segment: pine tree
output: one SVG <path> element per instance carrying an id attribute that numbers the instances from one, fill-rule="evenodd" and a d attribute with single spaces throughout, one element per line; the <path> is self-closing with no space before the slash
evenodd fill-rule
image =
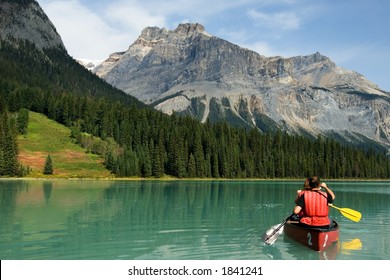
<path id="1" fill-rule="evenodd" d="M 15 176 L 18 174 L 19 163 L 17 157 L 18 153 L 18 149 L 16 137 L 16 133 L 17 129 L 16 126 L 15 119 L 11 118 L 10 120 L 8 117 L 8 112 L 6 111 L 0 114 L 0 121 L 3 125 L 0 125 L 0 150 L 2 150 L 2 161 L 1 165 L 2 170 L 0 175 Z"/>
<path id="2" fill-rule="evenodd" d="M 49 154 L 46 159 L 44 168 L 43 173 L 44 174 L 49 175 L 53 174 L 53 167 L 52 160 L 50 154 Z"/>
<path id="3" fill-rule="evenodd" d="M 151 177 L 152 175 L 152 167 L 151 158 L 148 146 L 147 144 L 144 149 L 142 160 L 143 160 L 141 167 L 141 175 L 144 177 Z"/>
<path id="4" fill-rule="evenodd" d="M 26 134 L 29 120 L 29 112 L 27 109 L 23 108 L 18 113 L 17 124 L 19 133 L 24 134 Z"/>
<path id="5" fill-rule="evenodd" d="M 220 177 L 219 170 L 218 154 L 217 149 L 215 144 L 213 151 L 212 158 L 211 157 L 212 165 L 212 172 L 211 176 L 215 178 L 219 178 Z"/>
<path id="6" fill-rule="evenodd" d="M 4 171 L 5 162 L 4 158 L 4 154 L 1 148 L 0 150 L 0 176 L 4 175 L 5 172 Z"/>
<path id="7" fill-rule="evenodd" d="M 5 138 L 5 134 L 4 125 L 5 119 L 4 117 L 5 113 L 1 113 L 1 106 L 0 108 L 0 176 L 4 175 L 5 173 L 5 160 L 4 156 Z M 0 100 L 1 102 L 1 98 Z"/>
<path id="8" fill-rule="evenodd" d="M 189 159 L 187 171 L 187 175 L 189 178 L 193 178 L 196 177 L 196 167 L 195 158 L 193 154 L 191 152 Z"/>
<path id="9" fill-rule="evenodd" d="M 159 138 L 159 141 L 156 146 L 155 145 L 153 149 L 152 147 L 152 176 L 159 178 L 163 176 L 164 174 L 164 168 L 163 149 L 163 142 L 162 138 Z"/>

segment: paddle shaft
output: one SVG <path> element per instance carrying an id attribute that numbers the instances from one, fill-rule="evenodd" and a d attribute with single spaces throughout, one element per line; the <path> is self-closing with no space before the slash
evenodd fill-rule
<path id="1" fill-rule="evenodd" d="M 264 241 L 266 242 L 267 241 L 279 231 L 286 223 L 293 215 L 292 213 L 291 215 L 286 218 L 283 222 L 284 223 L 282 223 L 268 236 L 267 237 Z"/>

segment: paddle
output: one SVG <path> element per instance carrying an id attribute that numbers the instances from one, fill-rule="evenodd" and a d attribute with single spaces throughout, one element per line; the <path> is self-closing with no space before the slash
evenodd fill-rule
<path id="1" fill-rule="evenodd" d="M 272 245 L 283 231 L 283 227 L 286 223 L 294 214 L 292 214 L 286 218 L 281 224 L 278 224 L 273 226 L 264 233 L 263 238 L 262 236 L 264 242 L 268 245 Z"/>
<path id="2" fill-rule="evenodd" d="M 339 208 L 335 206 L 332 204 L 328 204 L 328 206 L 329 206 L 336 209 L 340 211 L 342 215 L 351 220 L 355 222 L 359 222 L 362 216 L 363 215 L 359 212 L 355 210 L 348 208 Z M 317 192 L 326 198 L 326 196 L 320 192 L 317 191 Z"/>
<path id="3" fill-rule="evenodd" d="M 359 212 L 355 210 L 347 208 L 339 208 L 331 204 L 327 204 L 331 207 L 336 209 L 340 211 L 342 215 L 351 220 L 355 222 L 359 222 L 362 216 L 363 215 Z"/>

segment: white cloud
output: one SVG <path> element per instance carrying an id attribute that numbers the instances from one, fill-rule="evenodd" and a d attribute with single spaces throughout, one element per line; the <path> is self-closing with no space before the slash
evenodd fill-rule
<path id="1" fill-rule="evenodd" d="M 104 10 L 104 17 L 106 21 L 111 23 L 119 28 L 124 31 L 135 32 L 139 33 L 142 29 L 148 26 L 157 26 L 162 27 L 166 25 L 166 20 L 165 16 L 154 12 L 142 6 L 141 1 L 131 0 L 124 0 L 120 1 L 117 1 L 107 4 Z"/>
<path id="2" fill-rule="evenodd" d="M 152 15 L 149 11 L 136 4 L 136 1 L 118 1 L 111 4 L 107 2 L 101 11 L 94 11 L 83 4 L 78 0 L 55 0 L 40 0 L 39 2 L 48 16 L 55 26 L 62 39 L 69 54 L 76 58 L 101 59 L 107 58 L 110 53 L 117 51 L 126 50 L 131 43 L 138 37 L 142 29 L 153 24 L 158 25 L 165 25 L 165 17 Z"/>
<path id="3" fill-rule="evenodd" d="M 296 30 L 300 28 L 301 24 L 301 20 L 295 12 L 285 12 L 269 13 L 259 12 L 253 9 L 251 9 L 247 14 L 255 21 L 257 25 L 260 25 L 268 27 L 272 29 L 292 30 Z"/>

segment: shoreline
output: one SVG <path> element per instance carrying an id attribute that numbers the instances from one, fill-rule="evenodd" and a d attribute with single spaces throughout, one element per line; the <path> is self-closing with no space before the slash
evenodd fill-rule
<path id="1" fill-rule="evenodd" d="M 131 177 L 66 177 L 0 177 L 0 181 L 37 181 L 41 180 L 43 181 L 50 180 L 57 181 L 55 180 L 74 181 L 252 181 L 256 182 L 257 181 L 261 182 L 268 181 L 293 181 L 299 182 L 305 179 L 304 177 L 300 179 L 296 178 L 239 178 L 235 179 L 225 178 L 177 178 L 171 177 L 153 178 Z M 329 179 L 324 178 L 323 181 L 334 182 L 340 181 L 353 182 L 371 182 L 375 181 L 380 182 L 390 182 L 390 179 L 379 178 L 365 179 L 342 178 L 334 179 L 335 178 Z"/>

